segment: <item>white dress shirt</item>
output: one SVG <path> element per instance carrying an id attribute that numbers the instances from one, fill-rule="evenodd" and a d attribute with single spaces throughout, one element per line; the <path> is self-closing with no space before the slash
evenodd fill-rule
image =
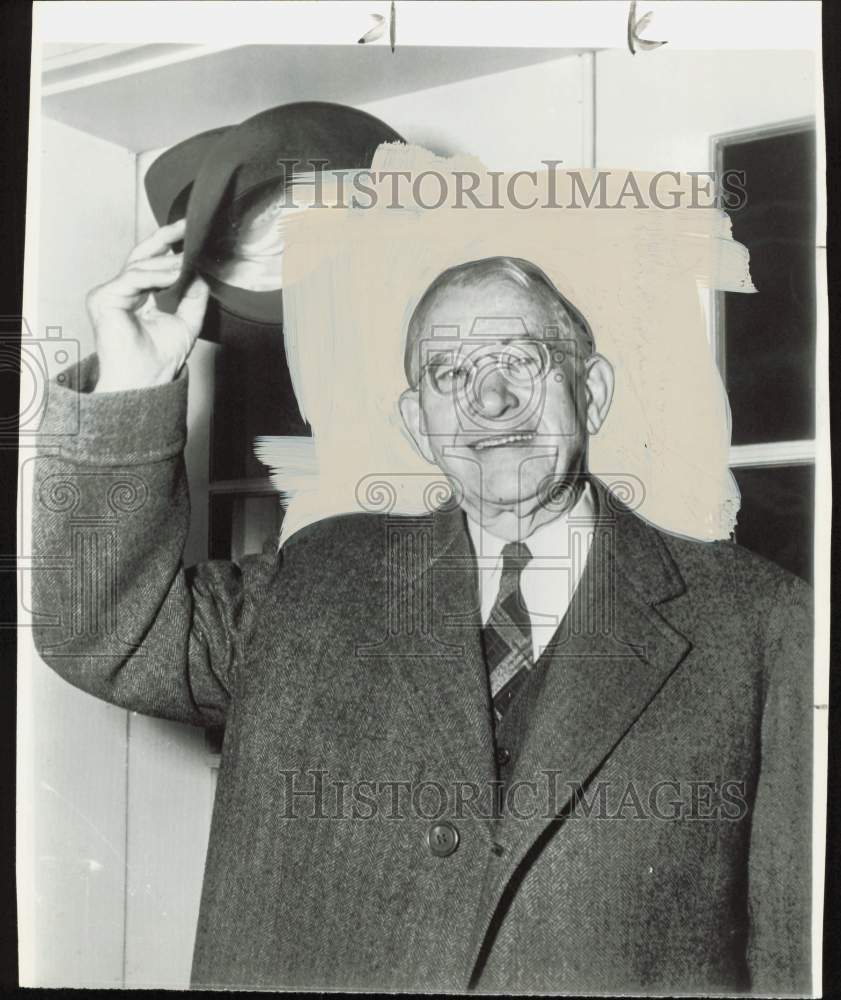
<path id="1" fill-rule="evenodd" d="M 573 508 L 539 527 L 523 540 L 533 556 L 522 572 L 520 582 L 523 599 L 531 619 L 534 656 L 536 662 L 566 614 L 585 567 L 593 538 L 593 500 L 590 487 L 588 483 Z M 486 624 L 498 595 L 502 568 L 502 550 L 507 541 L 492 534 L 467 516 L 468 529 L 477 559 L 482 621 Z"/>

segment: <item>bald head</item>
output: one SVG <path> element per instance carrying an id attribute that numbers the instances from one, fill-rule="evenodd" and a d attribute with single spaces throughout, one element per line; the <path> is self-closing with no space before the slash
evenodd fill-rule
<path id="1" fill-rule="evenodd" d="M 534 264 L 521 258 L 498 256 L 458 264 L 442 272 L 424 293 L 413 312 L 408 325 L 404 358 L 404 367 L 410 386 L 417 386 L 421 363 L 422 343 L 440 334 L 460 338 L 483 335 L 482 322 L 493 317 L 499 330 L 499 315 L 495 315 L 494 302 L 504 292 L 508 313 L 515 303 L 517 315 L 506 316 L 512 338 L 528 336 L 544 339 L 550 335 L 565 340 L 575 340 L 584 358 L 593 353 L 595 346 L 591 328 L 577 308 L 562 295 L 544 272 Z"/>

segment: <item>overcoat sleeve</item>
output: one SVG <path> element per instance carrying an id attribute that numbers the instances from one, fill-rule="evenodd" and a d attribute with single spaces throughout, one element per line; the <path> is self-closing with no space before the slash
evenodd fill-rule
<path id="1" fill-rule="evenodd" d="M 170 384 L 146 389 L 92 395 L 99 369 L 95 354 L 50 382 L 32 491 L 32 606 L 36 647 L 46 663 L 70 683 L 102 699 L 131 710 L 198 725 L 223 724 L 259 602 L 274 572 L 274 555 L 249 557 L 240 564 L 213 560 L 186 570 L 181 562 L 191 514 L 183 453 L 186 436 L 187 371 Z"/>
<path id="2" fill-rule="evenodd" d="M 760 753 L 760 770 L 752 819 L 749 874 L 750 935 L 748 950 L 752 993 L 776 995 L 808 995 L 811 990 L 810 958 L 812 805 L 814 700 L 812 589 L 788 574 L 781 581 L 765 629 L 765 684 Z"/>

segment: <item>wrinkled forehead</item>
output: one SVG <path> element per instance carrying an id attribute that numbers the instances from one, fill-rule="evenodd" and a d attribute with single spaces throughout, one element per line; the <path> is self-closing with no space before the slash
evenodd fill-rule
<path id="1" fill-rule="evenodd" d="M 572 321 L 563 306 L 540 288 L 525 289 L 509 280 L 497 278 L 492 281 L 450 285 L 438 290 L 415 324 L 415 334 L 425 337 L 440 335 L 462 338 L 488 338 L 492 339 L 533 338 L 556 335 L 560 326 L 572 335 Z"/>

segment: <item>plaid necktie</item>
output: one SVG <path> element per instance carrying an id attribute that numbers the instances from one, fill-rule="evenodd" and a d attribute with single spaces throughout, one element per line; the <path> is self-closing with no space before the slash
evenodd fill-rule
<path id="1" fill-rule="evenodd" d="M 496 719 L 500 720 L 534 664 L 530 619 L 522 597 L 519 575 L 531 559 L 531 553 L 525 544 L 511 541 L 502 548 L 503 563 L 498 596 L 482 632 L 485 655 Z"/>

